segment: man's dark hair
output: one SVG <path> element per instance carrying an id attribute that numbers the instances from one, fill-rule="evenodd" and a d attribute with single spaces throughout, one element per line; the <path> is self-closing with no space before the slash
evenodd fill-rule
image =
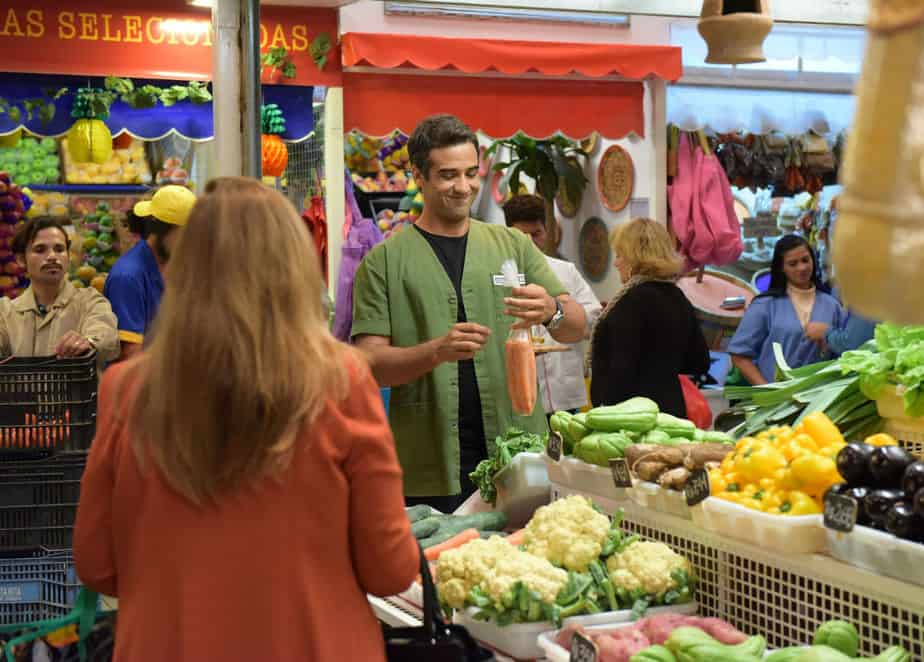
<path id="1" fill-rule="evenodd" d="M 166 237 L 173 231 L 179 228 L 177 225 L 162 221 L 153 216 L 145 217 L 145 232 L 143 236 L 147 239 L 152 236 L 154 237 L 153 250 L 161 264 L 166 264 L 169 260 L 170 254 L 165 242 Z"/>
<path id="2" fill-rule="evenodd" d="M 137 234 L 143 238 L 147 237 L 146 224 L 148 217 L 137 216 L 130 208 L 126 213 L 125 224 L 130 233 Z"/>
<path id="3" fill-rule="evenodd" d="M 33 242 L 38 233 L 42 230 L 50 228 L 54 228 L 60 230 L 64 237 L 67 248 L 70 249 L 70 239 L 62 223 L 58 219 L 48 216 L 44 216 L 25 221 L 17 230 L 12 241 L 11 246 L 14 255 L 25 255 L 29 245 Z"/>
<path id="4" fill-rule="evenodd" d="M 430 116 L 418 123 L 409 139 L 408 146 L 408 151 L 411 164 L 421 172 L 425 178 L 429 178 L 430 160 L 430 154 L 432 150 L 468 143 L 472 144 L 478 154 L 479 146 L 477 137 L 470 127 L 453 115 L 443 114 Z"/>
<path id="5" fill-rule="evenodd" d="M 545 202 L 543 198 L 537 195 L 529 194 L 522 194 L 511 197 L 502 207 L 504 214 L 507 227 L 520 222 L 534 222 L 536 221 L 545 222 Z"/>

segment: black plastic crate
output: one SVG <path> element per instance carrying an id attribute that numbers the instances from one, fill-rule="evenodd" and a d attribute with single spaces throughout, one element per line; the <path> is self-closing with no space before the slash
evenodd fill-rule
<path id="1" fill-rule="evenodd" d="M 95 354 L 83 358 L 63 359 L 52 357 L 10 358 L 0 363 L 0 459 L 27 457 L 40 457 L 63 449 L 74 450 L 89 448 L 95 433 L 98 382 L 96 358 Z"/>
<path id="2" fill-rule="evenodd" d="M 87 458 L 88 451 L 63 452 L 41 460 L 15 461 L 0 461 L 0 552 L 12 550 L 30 550 L 38 547 L 67 548 L 71 546 L 73 529 L 80 492 L 80 482 Z"/>

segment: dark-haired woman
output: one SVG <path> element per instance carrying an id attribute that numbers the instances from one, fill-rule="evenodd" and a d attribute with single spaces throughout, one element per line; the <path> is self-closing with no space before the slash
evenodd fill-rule
<path id="1" fill-rule="evenodd" d="M 786 363 L 793 368 L 816 362 L 823 358 L 820 345 L 806 335 L 806 327 L 811 323 L 823 323 L 835 328 L 844 325 L 846 313 L 836 299 L 821 289 L 817 263 L 813 251 L 805 239 L 796 235 L 787 235 L 779 240 L 775 247 L 771 268 L 771 282 L 768 291 L 754 299 L 744 316 L 728 348 L 734 364 L 751 384 L 762 384 L 774 381 L 776 365 L 773 348 L 774 343 L 780 343 Z"/>
<path id="2" fill-rule="evenodd" d="M 12 252 L 32 283 L 14 300 L 0 298 L 0 360 L 9 356 L 26 357 L 47 356 L 76 357 L 96 351 L 100 361 L 108 361 L 118 355 L 119 347 L 115 316 L 108 301 L 93 288 L 76 289 L 68 280 L 70 241 L 61 223 L 48 217 L 30 220 L 21 226 L 13 239 Z"/>

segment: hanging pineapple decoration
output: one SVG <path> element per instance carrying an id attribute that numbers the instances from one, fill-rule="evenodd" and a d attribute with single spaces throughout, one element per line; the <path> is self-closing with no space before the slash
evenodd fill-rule
<path id="1" fill-rule="evenodd" d="M 267 104 L 262 107 L 261 112 L 262 138 L 262 172 L 264 176 L 281 177 L 285 172 L 288 161 L 288 148 L 280 136 L 286 131 L 285 120 L 281 110 L 277 104 Z"/>
<path id="2" fill-rule="evenodd" d="M 68 131 L 68 146 L 71 157 L 76 164 L 90 162 L 101 164 L 110 159 L 113 149 L 111 132 L 103 121 L 109 117 L 109 109 L 114 97 L 110 91 L 94 88 L 79 88 L 71 110 L 71 116 L 76 120 Z"/>

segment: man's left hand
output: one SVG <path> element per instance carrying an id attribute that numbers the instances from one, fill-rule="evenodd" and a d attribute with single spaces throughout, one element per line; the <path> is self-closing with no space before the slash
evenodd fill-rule
<path id="1" fill-rule="evenodd" d="M 65 333 L 59 340 L 55 348 L 55 355 L 61 358 L 71 358 L 81 356 L 85 354 L 93 349 L 91 343 L 75 331 L 72 330 Z"/>
<path id="2" fill-rule="evenodd" d="M 535 325 L 541 325 L 550 320 L 556 311 L 556 306 L 554 298 L 550 296 L 543 287 L 537 284 L 531 284 L 511 289 L 514 296 L 503 299 L 506 306 L 505 314 L 516 317 L 523 321 L 514 324 L 514 328 L 529 328 Z"/>

